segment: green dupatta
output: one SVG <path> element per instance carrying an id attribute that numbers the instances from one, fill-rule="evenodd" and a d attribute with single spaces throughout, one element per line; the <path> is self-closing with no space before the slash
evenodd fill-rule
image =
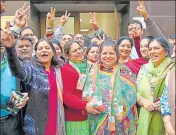
<path id="1" fill-rule="evenodd" d="M 138 95 L 140 95 L 148 99 L 149 100 L 153 101 L 162 96 L 163 90 L 165 86 L 165 79 L 167 72 L 171 69 L 172 65 L 171 59 L 167 57 L 156 69 L 151 61 L 147 64 L 142 67 L 139 73 L 138 80 L 137 78 Z M 137 130 L 137 134 L 140 135 L 160 135 L 165 134 L 164 126 L 162 118 L 161 113 L 157 111 L 149 112 L 147 111 L 142 107 L 140 112 L 138 129 Z M 150 96 L 150 95 L 153 90 L 153 96 Z M 142 86 L 146 85 L 145 86 L 145 87 Z"/>
<path id="2" fill-rule="evenodd" d="M 119 78 L 120 78 L 120 73 L 121 65 L 119 64 L 114 70 L 114 71 L 112 74 L 111 79 L 112 81 L 108 83 L 112 83 L 112 88 L 111 92 L 114 93 L 112 97 L 112 100 L 110 104 L 111 106 L 111 111 L 107 114 L 103 113 L 102 115 L 104 115 L 100 121 L 98 122 L 94 133 L 91 134 L 96 134 L 97 131 L 100 126 L 102 126 L 101 123 L 102 125 L 104 121 L 109 115 L 108 120 L 109 130 L 116 130 L 115 124 L 116 114 L 122 113 L 123 109 L 123 105 L 121 89 L 120 84 L 120 79 L 116 79 Z M 92 105 L 96 108 L 100 106 L 102 106 L 102 99 L 103 97 L 102 92 L 100 87 L 101 83 L 99 82 L 100 66 L 98 65 L 94 65 L 94 67 L 90 70 L 90 74 L 88 77 L 87 83 L 84 90 L 83 95 L 83 97 L 89 101 L 91 100 Z M 113 81 L 115 82 L 112 82 Z"/>
<path id="3" fill-rule="evenodd" d="M 157 111 L 152 111 L 154 112 L 150 113 L 149 117 L 149 121 L 148 134 L 151 135 L 162 135 L 166 134 L 165 131 L 165 129 L 161 114 L 161 113 Z M 163 71 L 161 72 L 158 83 L 155 89 L 154 96 L 154 100 L 157 100 L 155 99 L 160 98 L 163 92 L 165 85 L 165 81 L 167 73 L 172 69 L 175 63 L 176 62 L 172 61 L 168 58 L 165 58 L 167 59 L 163 62 L 166 63 L 166 66 L 165 66 Z M 150 130 L 153 129 L 152 126 L 153 128 L 154 126 L 154 130 Z M 157 121 L 157 125 L 156 123 Z"/>

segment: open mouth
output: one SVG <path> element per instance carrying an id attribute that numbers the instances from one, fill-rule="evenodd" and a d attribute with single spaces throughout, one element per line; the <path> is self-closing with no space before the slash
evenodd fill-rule
<path id="1" fill-rule="evenodd" d="M 59 55 L 62 54 L 58 52 L 55 54 Z"/>
<path id="2" fill-rule="evenodd" d="M 46 58 L 48 58 L 48 54 L 42 54 L 41 57 L 45 59 Z"/>
<path id="3" fill-rule="evenodd" d="M 149 58 L 152 60 L 156 60 L 158 57 L 159 56 L 153 55 Z"/>
<path id="4" fill-rule="evenodd" d="M 22 52 L 23 55 L 28 55 L 28 52 Z"/>

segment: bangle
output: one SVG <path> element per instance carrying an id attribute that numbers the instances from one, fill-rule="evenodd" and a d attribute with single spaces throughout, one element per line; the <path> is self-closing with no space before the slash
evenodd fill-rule
<path id="1" fill-rule="evenodd" d="M 165 125 L 171 120 L 167 120 L 169 121 L 164 122 L 164 126 Z"/>
<path id="2" fill-rule="evenodd" d="M 138 102 L 140 106 L 143 106 L 143 102 L 142 101 L 143 97 L 141 97 Z"/>
<path id="3" fill-rule="evenodd" d="M 143 98 L 141 97 L 138 101 L 139 104 L 141 102 L 139 101 Z"/>

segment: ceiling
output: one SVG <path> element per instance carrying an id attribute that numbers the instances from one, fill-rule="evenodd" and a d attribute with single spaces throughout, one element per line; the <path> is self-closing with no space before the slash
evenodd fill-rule
<path id="1" fill-rule="evenodd" d="M 73 12 L 79 11 L 84 12 L 88 12 L 92 11 L 99 12 L 110 12 L 114 11 L 115 6 L 119 11 L 123 9 L 125 7 L 126 3 L 118 3 L 115 1 L 83 1 L 79 1 L 73 0 L 75 1 L 41 1 L 32 1 L 32 2 L 35 6 L 40 12 L 48 12 L 50 9 L 50 7 L 54 7 L 55 8 L 57 12 L 59 12 L 67 10 Z"/>

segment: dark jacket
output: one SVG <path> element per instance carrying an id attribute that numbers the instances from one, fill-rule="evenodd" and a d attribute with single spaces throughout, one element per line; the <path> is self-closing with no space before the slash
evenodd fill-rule
<path id="1" fill-rule="evenodd" d="M 26 135 L 44 135 L 46 127 L 48 115 L 48 102 L 49 86 L 48 77 L 46 73 L 45 75 L 44 68 L 37 60 L 35 56 L 32 60 L 33 61 L 28 61 L 21 64 L 18 59 L 15 49 L 16 48 L 6 48 L 7 52 L 7 55 L 10 68 L 13 75 L 21 80 L 26 83 L 29 87 L 28 86 L 29 99 L 24 120 L 24 130 Z"/>

